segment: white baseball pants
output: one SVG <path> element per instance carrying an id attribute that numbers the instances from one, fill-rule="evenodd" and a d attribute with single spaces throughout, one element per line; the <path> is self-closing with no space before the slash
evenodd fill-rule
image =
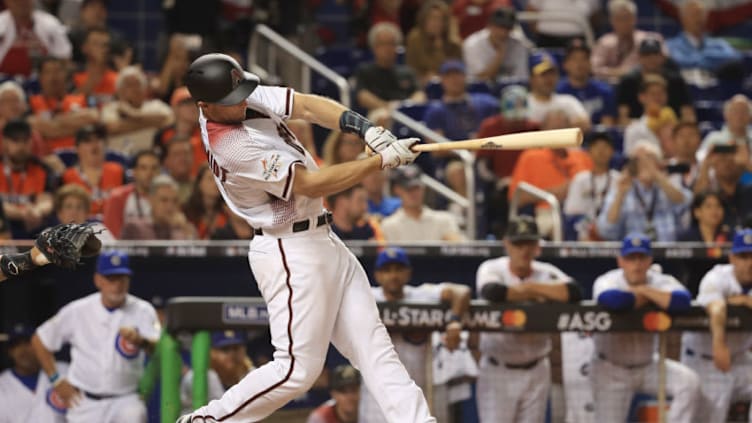
<path id="1" fill-rule="evenodd" d="M 192 413 L 192 422 L 246 423 L 259 421 L 308 390 L 321 373 L 330 340 L 339 351 L 361 371 L 365 385 L 375 396 L 389 423 L 435 423 L 422 392 L 409 376 L 399 360 L 379 315 L 367 276 L 357 259 L 327 226 L 279 237 L 264 235 L 255 237 L 250 243 L 249 261 L 262 295 L 268 306 L 272 343 L 275 347 L 274 360 L 254 370 L 218 399 Z"/>
<path id="2" fill-rule="evenodd" d="M 66 421 L 69 423 L 89 423 L 93 422 L 104 423 L 145 423 L 147 420 L 147 414 L 146 407 L 137 394 L 132 394 L 108 399 L 94 400 L 89 398 L 83 397 L 78 405 L 69 409 L 66 414 Z"/>
<path id="3" fill-rule="evenodd" d="M 701 387 L 701 399 L 698 403 L 695 421 L 699 423 L 721 423 L 726 422 L 730 405 L 733 401 L 752 400 L 752 360 L 748 353 L 744 353 L 738 358 L 732 361 L 731 371 L 724 373 L 716 368 L 713 361 L 696 355 L 689 356 L 683 352 L 682 362 L 695 371 L 702 382 Z M 748 419 L 752 422 L 752 407 Z"/>
<path id="4" fill-rule="evenodd" d="M 551 384 L 550 364 L 548 358 L 541 359 L 535 366 L 529 369 L 509 369 L 501 362 L 491 363 L 486 355 L 481 359 L 477 385 L 477 406 L 480 419 L 480 423 L 497 423 L 504 422 L 527 423 L 540 423 L 544 421 L 546 408 Z"/>

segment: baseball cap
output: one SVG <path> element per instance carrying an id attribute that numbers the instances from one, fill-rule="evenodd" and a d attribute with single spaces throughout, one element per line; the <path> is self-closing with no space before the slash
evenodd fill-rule
<path id="1" fill-rule="evenodd" d="M 16 322 L 8 326 L 7 331 L 8 340 L 7 341 L 10 346 L 20 341 L 28 340 L 32 337 L 34 333 L 34 329 L 32 326 L 22 322 Z"/>
<path id="2" fill-rule="evenodd" d="M 353 367 L 349 365 L 341 365 L 334 368 L 330 374 L 329 387 L 332 390 L 340 390 L 349 386 L 359 386 L 361 383 L 361 377 L 359 372 Z"/>
<path id="3" fill-rule="evenodd" d="M 443 75 L 450 72 L 458 72 L 465 73 L 466 69 L 464 63 L 459 60 L 448 60 L 443 63 L 440 67 L 439 72 L 442 76 Z"/>
<path id="4" fill-rule="evenodd" d="M 529 60 L 529 69 L 531 74 L 536 75 L 540 75 L 548 71 L 557 69 L 557 64 L 555 60 L 551 55 L 546 52 L 537 52 L 530 55 Z"/>
<path id="5" fill-rule="evenodd" d="M 80 128 L 76 133 L 75 141 L 76 139 L 76 145 L 77 145 L 85 141 L 88 141 L 96 137 L 98 139 L 103 140 L 106 138 L 107 134 L 106 128 L 102 125 L 98 124 L 93 124 L 91 125 L 86 125 Z"/>
<path id="6" fill-rule="evenodd" d="M 112 251 L 102 252 L 98 258 L 96 272 L 104 276 L 115 275 L 132 275 L 132 272 L 129 266 L 129 256 L 122 251 L 114 250 Z"/>
<path id="7" fill-rule="evenodd" d="M 392 171 L 391 178 L 393 184 L 405 188 L 410 188 L 424 185 L 420 179 L 422 173 L 421 168 L 414 164 L 403 166 L 404 167 L 397 168 Z"/>
<path id="8" fill-rule="evenodd" d="M 528 108 L 527 103 L 528 92 L 527 88 L 521 85 L 514 84 L 504 88 L 501 92 L 500 105 L 500 110 L 502 115 L 505 119 L 516 120 L 521 120 L 526 118 L 528 114 L 527 111 Z"/>
<path id="9" fill-rule="evenodd" d="M 505 238 L 511 242 L 526 241 L 538 241 L 541 237 L 539 233 L 537 224 L 533 218 L 529 216 L 519 216 L 509 221 L 506 232 Z"/>
<path id="10" fill-rule="evenodd" d="M 214 348 L 221 348 L 234 345 L 241 345 L 245 344 L 246 340 L 242 333 L 237 331 L 231 330 L 227 330 L 223 331 L 218 331 L 212 332 L 211 337 L 211 346 Z"/>
<path id="11" fill-rule="evenodd" d="M 3 128 L 2 131 L 3 138 L 10 140 L 17 141 L 28 140 L 31 136 L 31 127 L 29 123 L 24 119 L 14 119 L 7 122 Z"/>
<path id="12" fill-rule="evenodd" d="M 661 41 L 655 38 L 646 38 L 640 43 L 639 48 L 639 55 L 659 54 L 663 53 L 662 52 L 662 46 Z"/>
<path id="13" fill-rule="evenodd" d="M 392 263 L 396 263 L 401 264 L 409 268 L 411 265 L 409 258 L 405 250 L 399 247 L 389 247 L 380 252 L 376 258 L 375 267 L 377 270 L 388 264 Z"/>
<path id="14" fill-rule="evenodd" d="M 516 12 L 514 8 L 506 7 L 501 7 L 496 9 L 495 9 L 489 17 L 489 23 L 496 26 L 503 27 L 509 29 L 513 28 L 517 21 L 516 16 Z"/>
<path id="15" fill-rule="evenodd" d="M 621 256 L 625 256 L 636 253 L 650 255 L 652 251 L 650 238 L 644 234 L 634 234 L 628 236 L 623 239 L 621 250 L 620 252 Z"/>
<path id="16" fill-rule="evenodd" d="M 732 244 L 731 252 L 734 254 L 738 254 L 743 253 L 752 252 L 752 229 L 744 229 L 735 233 Z"/>
<path id="17" fill-rule="evenodd" d="M 192 102 L 193 100 L 189 91 L 186 86 L 181 86 L 173 91 L 170 101 L 171 108 L 181 103 L 189 101 Z"/>
<path id="18" fill-rule="evenodd" d="M 568 57 L 572 53 L 576 51 L 583 51 L 589 55 L 591 51 L 590 48 L 582 38 L 576 37 L 568 41 L 565 52 L 565 57 Z"/>

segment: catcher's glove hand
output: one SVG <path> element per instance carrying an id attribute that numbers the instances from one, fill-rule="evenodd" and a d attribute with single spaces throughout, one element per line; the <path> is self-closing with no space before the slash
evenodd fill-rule
<path id="1" fill-rule="evenodd" d="M 81 257 L 89 257 L 98 254 L 101 248 L 101 241 L 96 237 L 96 233 L 89 224 L 80 224 L 71 223 L 67 224 L 62 224 L 45 229 L 36 240 L 35 244 L 38 249 L 51 263 L 67 269 L 75 269 Z"/>

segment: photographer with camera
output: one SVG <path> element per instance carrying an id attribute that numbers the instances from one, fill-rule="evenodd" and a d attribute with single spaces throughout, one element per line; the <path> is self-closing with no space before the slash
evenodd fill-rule
<path id="1" fill-rule="evenodd" d="M 668 242 L 675 241 L 682 230 L 680 217 L 691 200 L 692 194 L 688 189 L 674 185 L 669 178 L 666 170 L 662 165 L 663 156 L 658 146 L 649 141 L 641 141 L 635 145 L 634 154 L 622 171 L 616 189 L 609 192 L 602 210 L 597 221 L 597 228 L 601 237 L 607 240 L 619 240 L 632 233 L 646 233 L 652 240 Z"/>
<path id="2" fill-rule="evenodd" d="M 708 154 L 701 163 L 697 180 L 694 186 L 694 192 L 699 193 L 710 190 L 719 191 L 724 204 L 724 222 L 733 230 L 739 230 L 743 225 L 743 221 L 752 211 L 752 186 L 744 186 L 740 178 L 747 164 L 747 154 L 745 149 L 739 149 L 737 144 L 719 143 L 708 147 Z"/>

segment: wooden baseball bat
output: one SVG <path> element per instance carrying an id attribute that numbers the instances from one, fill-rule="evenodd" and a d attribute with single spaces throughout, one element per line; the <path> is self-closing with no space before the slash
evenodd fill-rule
<path id="1" fill-rule="evenodd" d="M 558 148 L 573 147 L 581 145 L 583 138 L 582 131 L 578 128 L 569 128 L 553 130 L 535 131 L 496 136 L 484 138 L 449 142 L 443 143 L 436 143 L 418 144 L 412 147 L 413 151 L 425 152 L 440 151 L 463 149 L 472 150 L 487 150 L 502 149 L 513 150 L 533 148 Z"/>

